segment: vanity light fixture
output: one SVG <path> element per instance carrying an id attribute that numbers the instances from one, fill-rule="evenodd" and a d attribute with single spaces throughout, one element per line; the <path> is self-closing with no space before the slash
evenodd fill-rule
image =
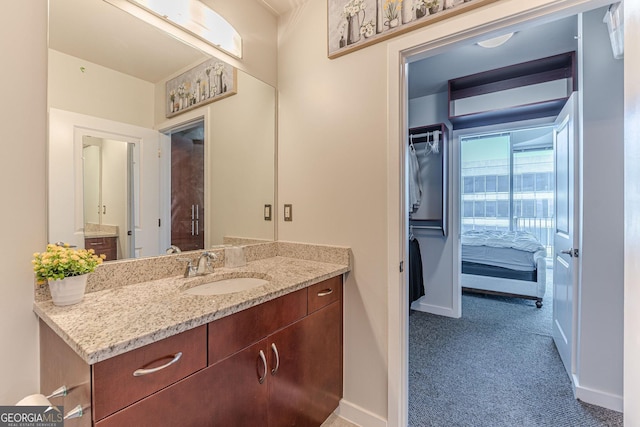
<path id="1" fill-rule="evenodd" d="M 203 45 L 186 36 L 191 36 L 213 47 L 237 58 L 242 58 L 242 38 L 230 23 L 221 16 L 199 0 L 103 0 L 154 26 L 166 31 L 174 37 L 201 49 Z"/>
<path id="2" fill-rule="evenodd" d="M 502 45 L 508 41 L 513 35 L 515 33 L 511 32 L 513 33 L 508 33 L 500 36 L 477 42 L 478 45 L 484 48 L 495 48 Z"/>

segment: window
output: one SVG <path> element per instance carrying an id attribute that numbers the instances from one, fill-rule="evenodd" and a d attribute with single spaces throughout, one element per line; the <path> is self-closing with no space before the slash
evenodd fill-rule
<path id="1" fill-rule="evenodd" d="M 535 189 L 535 174 L 533 173 L 526 173 L 522 175 L 522 190 L 523 192 L 527 192 L 534 191 Z"/>
<path id="2" fill-rule="evenodd" d="M 535 212 L 535 206 L 536 200 L 531 199 L 529 200 L 523 200 L 521 205 L 522 207 L 521 216 L 527 218 L 534 218 L 536 217 Z"/>
<path id="3" fill-rule="evenodd" d="M 490 218 L 495 218 L 496 216 L 496 202 L 494 201 L 489 201 L 485 202 L 485 217 Z"/>
<path id="4" fill-rule="evenodd" d="M 550 182 L 550 173 L 536 173 L 535 176 L 535 190 L 538 191 L 549 191 L 551 190 L 549 180 Z"/>
<path id="5" fill-rule="evenodd" d="M 474 185 L 474 178 L 472 177 L 464 177 L 463 180 L 463 193 L 467 194 L 471 194 L 473 193 Z"/>
<path id="6" fill-rule="evenodd" d="M 486 187 L 486 192 L 496 192 L 497 190 L 497 177 L 495 176 L 487 176 L 485 177 Z"/>
<path id="7" fill-rule="evenodd" d="M 461 138 L 461 163 L 462 185 L 461 229 L 524 230 L 532 232 L 546 246 L 549 254 L 553 253 L 550 245 L 552 245 L 554 185 L 553 143 L 551 127 L 512 131 L 498 134 L 471 136 Z"/>
<path id="8" fill-rule="evenodd" d="M 504 175 L 502 176 L 498 176 L 498 192 L 509 192 L 509 177 L 508 175 Z"/>
<path id="9" fill-rule="evenodd" d="M 475 176 L 474 179 L 474 192 L 477 193 L 484 193 L 485 191 L 485 176 Z"/>
<path id="10" fill-rule="evenodd" d="M 470 218 L 474 217 L 473 212 L 473 202 L 468 201 L 464 201 L 463 204 L 463 217 Z"/>
<path id="11" fill-rule="evenodd" d="M 497 217 L 500 218 L 508 218 L 509 216 L 509 202 L 505 200 L 499 200 L 501 201 L 497 201 Z"/>

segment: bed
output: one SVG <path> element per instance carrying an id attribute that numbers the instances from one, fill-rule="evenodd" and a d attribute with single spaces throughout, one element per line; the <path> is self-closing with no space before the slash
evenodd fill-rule
<path id="1" fill-rule="evenodd" d="M 463 233 L 461 238 L 462 250 L 462 268 L 461 283 L 463 290 L 469 291 L 495 294 L 535 300 L 536 306 L 541 309 L 546 286 L 546 250 L 532 233 L 521 231 L 473 230 Z"/>

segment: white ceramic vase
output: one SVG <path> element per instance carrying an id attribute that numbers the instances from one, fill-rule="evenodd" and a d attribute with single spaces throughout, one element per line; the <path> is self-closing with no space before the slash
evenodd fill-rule
<path id="1" fill-rule="evenodd" d="M 54 305 L 63 306 L 79 303 L 83 299 L 85 292 L 88 273 L 83 275 L 66 277 L 64 279 L 49 281 L 48 284 Z"/>

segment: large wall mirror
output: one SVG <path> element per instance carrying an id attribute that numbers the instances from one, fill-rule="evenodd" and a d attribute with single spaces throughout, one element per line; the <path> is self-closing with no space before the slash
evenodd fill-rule
<path id="1" fill-rule="evenodd" d="M 210 59 L 206 54 L 101 0 L 50 0 L 48 97 L 49 109 L 48 192 L 48 237 L 50 242 L 64 241 L 80 247 L 91 247 L 113 259 L 161 255 L 172 245 L 188 250 L 205 248 L 233 241 L 248 242 L 275 239 L 275 218 L 265 218 L 265 205 L 275 206 L 275 139 L 276 93 L 274 88 L 238 69 L 237 94 L 166 119 L 165 81 Z"/>

